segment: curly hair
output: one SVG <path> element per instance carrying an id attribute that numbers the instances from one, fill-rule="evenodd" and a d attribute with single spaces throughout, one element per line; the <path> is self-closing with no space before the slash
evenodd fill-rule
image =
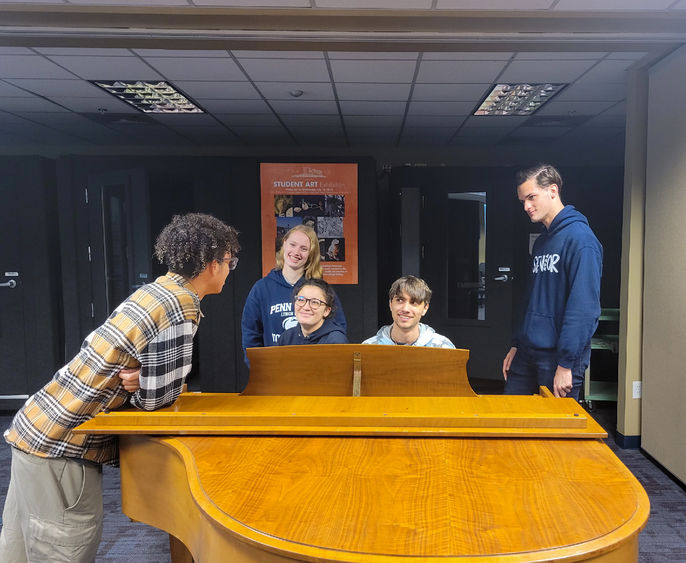
<path id="1" fill-rule="evenodd" d="M 240 249 L 237 230 L 211 215 L 200 213 L 189 213 L 182 215 L 175 215 L 169 224 L 163 228 L 155 243 L 155 254 L 160 263 L 164 264 L 171 272 L 180 274 L 189 279 L 196 277 L 214 260 L 221 260 L 225 257 L 226 253 L 230 253 L 232 257 L 236 256 Z"/>
<path id="2" fill-rule="evenodd" d="M 336 311 L 335 296 L 333 289 L 324 279 L 318 278 L 312 278 L 310 279 L 302 278 L 294 287 L 292 296 L 294 301 L 303 287 L 310 286 L 316 287 L 320 289 L 324 295 L 326 304 L 330 309 L 330 313 L 324 317 L 327 318 L 331 318 Z"/>
<path id="3" fill-rule="evenodd" d="M 284 246 L 285 242 L 293 232 L 301 232 L 308 236 L 310 243 L 310 248 L 305 267 L 304 275 L 305 279 L 322 278 L 323 274 L 323 270 L 321 264 L 321 254 L 318 237 L 315 231 L 309 226 L 300 224 L 293 227 L 283 237 L 281 246 L 276 255 L 276 268 L 282 270 L 284 266 Z"/>

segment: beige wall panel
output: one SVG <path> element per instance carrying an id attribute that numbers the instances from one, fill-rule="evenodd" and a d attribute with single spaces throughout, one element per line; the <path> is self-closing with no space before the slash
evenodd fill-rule
<path id="1" fill-rule="evenodd" d="M 686 482 L 686 212 L 686 112 L 683 108 L 682 93 L 686 91 L 686 49 L 682 48 L 651 69 L 649 89 L 646 190 L 643 374 L 642 447 L 659 462 L 682 481 Z"/>

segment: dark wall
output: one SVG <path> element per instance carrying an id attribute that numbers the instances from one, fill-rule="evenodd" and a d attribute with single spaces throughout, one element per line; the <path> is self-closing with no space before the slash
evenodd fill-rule
<path id="1" fill-rule="evenodd" d="M 248 372 L 242 361 L 240 321 L 244 302 L 252 286 L 261 276 L 261 245 L 259 160 L 254 158 L 217 158 L 70 157 L 59 159 L 57 166 L 59 173 L 61 234 L 64 250 L 65 276 L 76 277 L 75 283 L 65 288 L 65 332 L 70 352 L 75 354 L 83 337 L 104 319 L 106 313 L 100 312 L 91 319 L 88 303 L 101 288 L 92 283 L 89 273 L 90 265 L 84 258 L 83 250 L 93 238 L 85 218 L 89 212 L 83 200 L 83 188 L 93 176 L 105 177 L 123 170 L 143 170 L 147 178 L 150 203 L 150 235 L 152 240 L 173 214 L 194 211 L 211 213 L 233 225 L 240 231 L 241 250 L 239 267 L 230 275 L 222 294 L 208 297 L 201 302 L 204 317 L 196 338 L 197 369 L 193 371 L 189 380 L 189 388 L 206 391 L 229 392 L 241 390 L 247 382 Z M 324 160 L 309 159 L 305 162 L 357 162 L 359 181 L 359 284 L 335 286 L 348 320 L 348 335 L 351 341 L 360 341 L 376 330 L 376 187 L 375 164 L 372 159 L 328 159 Z M 265 159 L 261 162 L 296 162 L 304 159 Z M 153 261 L 153 273 L 158 276 L 163 270 Z"/>
<path id="2" fill-rule="evenodd" d="M 0 158 L 1 198 L 3 224 L 0 229 L 0 280 L 5 280 L 4 272 L 11 271 L 19 273 L 15 279 L 18 285 L 13 289 L 1 288 L 4 310 L 0 310 L 0 336 L 3 346 L 11 346 L 19 363 L 13 366 L 4 365 L 7 358 L 0 358 L 4 384 L 12 377 L 20 383 L 19 394 L 32 393 L 51 378 L 61 359 L 60 302 L 60 273 L 58 231 L 55 209 L 56 204 L 53 162 L 37 157 Z M 23 326 L 11 326 L 9 317 L 12 309 L 19 313 Z M 0 389 L 0 394 L 7 394 L 6 389 Z M 9 408 L 15 405 L 2 405 Z"/>

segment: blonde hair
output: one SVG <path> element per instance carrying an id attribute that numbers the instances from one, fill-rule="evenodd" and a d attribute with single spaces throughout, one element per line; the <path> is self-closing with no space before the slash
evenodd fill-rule
<path id="1" fill-rule="evenodd" d="M 322 278 L 323 274 L 321 263 L 321 259 L 319 241 L 316 232 L 311 227 L 301 224 L 293 227 L 283 237 L 281 246 L 276 254 L 276 268 L 282 270 L 284 266 L 284 244 L 291 234 L 297 231 L 305 234 L 310 239 L 310 248 L 308 258 L 305 265 L 304 274 L 305 279 Z"/>

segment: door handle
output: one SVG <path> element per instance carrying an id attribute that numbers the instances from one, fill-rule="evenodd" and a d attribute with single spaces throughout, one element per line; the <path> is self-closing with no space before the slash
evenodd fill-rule
<path id="1" fill-rule="evenodd" d="M 510 277 L 506 274 L 502 274 L 504 275 L 497 276 L 493 278 L 493 281 L 504 282 L 505 282 L 509 281 Z"/>
<path id="2" fill-rule="evenodd" d="M 15 288 L 17 284 L 18 283 L 14 280 L 12 279 L 6 282 L 0 283 L 0 287 L 4 287 Z"/>

